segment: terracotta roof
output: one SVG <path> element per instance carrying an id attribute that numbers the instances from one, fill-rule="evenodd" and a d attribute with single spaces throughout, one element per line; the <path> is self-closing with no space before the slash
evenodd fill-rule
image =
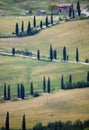
<path id="1" fill-rule="evenodd" d="M 61 7 L 70 7 L 71 5 L 72 4 L 68 4 L 64 3 L 66 4 L 59 4 L 56 6 Z"/>

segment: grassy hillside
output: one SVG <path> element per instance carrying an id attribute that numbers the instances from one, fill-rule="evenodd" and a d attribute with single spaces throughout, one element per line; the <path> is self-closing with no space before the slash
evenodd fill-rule
<path id="1" fill-rule="evenodd" d="M 64 78 L 65 84 L 68 80 L 68 78 L 70 74 L 71 74 L 73 78 L 73 82 L 82 81 L 80 80 L 86 81 L 87 70 L 88 72 L 89 70 L 89 66 L 87 65 L 68 63 L 57 63 L 55 62 L 53 63 L 42 61 L 33 60 L 29 58 L 12 57 L 8 57 L 0 56 L 0 89 L 0 99 L 2 99 L 1 97 L 3 97 L 3 86 L 5 81 L 7 83 L 7 87 L 10 83 L 11 87 L 11 96 L 16 95 L 17 98 L 17 84 L 19 83 L 23 83 L 25 87 L 26 91 L 26 94 L 30 92 L 30 84 L 32 80 L 34 84 L 34 91 L 38 91 L 42 92 L 42 85 L 43 77 L 46 76 L 46 82 L 49 76 L 51 79 L 51 90 L 56 90 L 60 89 L 61 85 L 61 79 L 62 73 L 64 76 Z"/>
<path id="2" fill-rule="evenodd" d="M 30 94 L 29 93 L 30 87 L 30 82 L 33 81 L 34 85 L 34 91 L 38 91 L 42 92 L 42 82 L 44 75 L 46 78 L 46 82 L 49 76 L 51 80 L 51 90 L 55 90 L 48 94 L 41 94 L 45 96 L 41 96 L 37 98 L 33 98 L 29 97 L 29 99 L 21 101 L 8 101 L 0 104 L 0 120 L 0 127 L 4 126 L 5 120 L 6 111 L 9 111 L 11 115 L 10 118 L 11 128 L 21 128 L 22 116 L 25 112 L 27 121 L 27 127 L 31 127 L 38 122 L 41 122 L 46 125 L 49 121 L 52 122 L 56 120 L 64 120 L 62 121 L 70 120 L 75 121 L 73 120 L 79 119 L 84 120 L 89 118 L 89 88 L 83 89 L 77 89 L 65 91 L 60 90 L 60 80 L 63 73 L 65 82 L 69 81 L 68 79 L 70 73 L 73 77 L 73 82 L 82 81 L 80 80 L 86 81 L 86 75 L 89 70 L 89 65 L 72 63 L 66 62 L 51 62 L 34 60 L 33 57 L 28 57 L 26 58 L 20 57 L 4 56 L 0 55 L 0 103 L 3 96 L 3 86 L 4 82 L 11 85 L 11 98 L 15 97 L 17 94 L 17 83 L 23 83 L 25 87 L 26 93 Z M 89 20 L 81 20 L 77 21 L 73 21 L 62 23 L 47 29 L 44 29 L 36 35 L 27 37 L 19 38 L 0 38 L 0 51 L 10 52 L 14 46 L 16 50 L 27 50 L 31 52 L 36 55 L 38 49 L 40 49 L 41 55 L 43 57 L 49 58 L 49 47 L 52 43 L 53 49 L 57 50 L 58 55 L 58 59 L 62 59 L 62 50 L 65 45 L 67 49 L 67 53 L 69 56 L 69 61 L 75 61 L 75 57 L 76 47 L 78 47 L 79 51 L 79 57 L 80 61 L 84 61 L 85 59 L 89 57 Z M 32 22 L 32 17 L 6 17 L 4 18 L 0 18 L 0 34 L 7 34 L 13 32 L 16 22 L 18 22 L 20 27 L 23 19 L 26 28 L 28 22 L 30 18 Z M 37 17 L 38 19 L 42 19 L 42 17 Z"/>
<path id="3" fill-rule="evenodd" d="M 16 128 L 21 128 L 22 115 L 25 113 L 26 115 L 26 122 L 27 128 L 29 128 L 38 123 L 38 122 L 42 122 L 44 125 L 48 123 L 49 122 L 53 122 L 58 120 L 67 121 L 69 120 L 74 121 L 78 119 L 85 120 L 85 119 L 89 119 L 89 88 L 85 88 L 87 89 L 79 89 L 64 91 L 59 91 L 55 93 L 51 94 L 50 95 L 46 94 L 45 95 L 38 98 L 36 98 L 28 100 L 21 101 L 15 102 L 8 102 L 0 104 L 0 116 L 2 120 L 0 122 L 0 127 L 5 125 L 5 117 L 6 111 L 9 111 L 10 113 L 10 127 L 15 129 Z"/>
<path id="4" fill-rule="evenodd" d="M 88 32 L 89 32 L 88 28 L 89 20 L 80 20 L 78 21 L 68 22 L 54 26 L 50 28 L 42 30 L 41 32 L 34 36 L 28 37 L 20 38 L 0 39 L 0 50 L 11 51 L 11 48 L 14 47 L 18 50 L 21 50 L 26 49 L 36 54 L 37 49 L 40 49 L 41 53 L 41 55 L 45 56 L 49 56 L 49 48 L 50 44 L 52 44 L 54 49 L 57 49 L 58 53 L 58 58 L 62 58 L 62 50 L 65 45 L 67 48 L 68 53 L 70 61 L 75 59 L 75 51 L 77 46 L 79 48 L 80 60 L 83 61 L 87 58 L 89 57 L 89 41 Z M 23 17 L 19 18 L 2 18 L 0 22 L 0 33 L 4 33 L 3 34 L 8 32 L 9 33 L 13 32 L 15 27 L 16 21 L 20 22 L 19 23 L 19 27 L 21 24 L 22 20 L 24 20 L 24 24 L 27 25 L 27 21 L 30 19 L 31 21 L 31 18 L 30 17 L 26 18 L 27 17 Z M 38 18 L 39 19 L 42 17 Z"/>
<path id="5" fill-rule="evenodd" d="M 12 47 L 15 47 L 16 50 L 27 50 L 31 52 L 36 55 L 37 51 L 37 49 L 40 49 L 41 55 L 42 57 L 47 56 L 45 57 L 49 57 L 49 47 L 51 43 L 53 47 L 53 49 L 57 50 L 58 55 L 58 59 L 62 59 L 62 50 L 65 45 L 67 49 L 67 53 L 69 56 L 69 60 L 71 61 L 75 61 L 75 57 L 76 47 L 78 47 L 79 51 L 79 57 L 80 61 L 84 61 L 85 59 L 89 57 L 89 47 L 88 26 L 89 20 L 83 20 L 81 21 L 68 22 L 61 24 L 57 25 L 47 29 L 45 29 L 36 35 L 35 36 L 20 38 L 4 38 L 0 39 L 0 50 L 2 51 L 11 52 Z M 50 75 L 50 77 L 52 81 L 52 89 L 56 89 L 60 88 L 60 79 L 62 74 L 64 74 L 65 80 L 65 81 L 69 81 L 68 80 L 69 73 L 73 75 L 73 82 L 81 80 L 85 81 L 86 79 L 86 75 L 89 70 L 89 66 L 87 65 L 67 63 L 53 62 L 53 63 L 42 61 L 32 60 L 32 57 L 27 58 L 15 57 L 0 56 L 0 66 L 1 64 L 0 71 L 0 83 L 1 81 L 0 88 L 1 88 L 0 95 L 3 95 L 3 91 L 2 87 L 5 81 L 12 86 L 12 94 L 17 93 L 16 89 L 17 83 L 21 83 L 22 81 L 26 87 L 26 91 L 29 91 L 29 85 L 31 81 L 34 81 L 35 91 L 41 90 L 42 92 L 42 81 L 44 75 L 47 79 Z M 8 24 L 9 23 L 9 19 L 7 19 Z M 8 25 L 7 23 L 6 26 Z M 8 30 L 10 29 L 9 27 Z"/>
<path id="6" fill-rule="evenodd" d="M 18 15 L 18 14 L 22 15 L 26 12 L 24 11 L 27 10 L 31 9 L 33 13 L 37 13 L 35 12 L 39 9 L 42 9 L 47 10 L 49 4 L 54 3 L 71 3 L 71 0 L 55 0 L 57 1 L 51 0 L 46 1 L 48 0 L 33 0 L 35 1 L 29 0 L 0 0 L 0 11 L 2 15 Z M 81 3 L 81 7 L 85 7 L 88 3 L 89 1 L 87 0 L 83 0 L 85 1 L 80 0 Z M 76 4 L 77 0 L 73 0 L 74 5 L 76 6 Z"/>

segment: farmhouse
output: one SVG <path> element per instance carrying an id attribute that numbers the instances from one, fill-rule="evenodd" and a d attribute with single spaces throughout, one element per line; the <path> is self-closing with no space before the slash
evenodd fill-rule
<path id="1" fill-rule="evenodd" d="M 46 13 L 46 11 L 44 10 L 38 10 L 37 13 L 37 15 L 45 15 Z"/>
<path id="2" fill-rule="evenodd" d="M 64 12 L 69 12 L 70 6 L 73 10 L 73 4 L 68 4 L 64 3 L 66 4 L 57 4 L 58 10 L 59 13 Z"/>

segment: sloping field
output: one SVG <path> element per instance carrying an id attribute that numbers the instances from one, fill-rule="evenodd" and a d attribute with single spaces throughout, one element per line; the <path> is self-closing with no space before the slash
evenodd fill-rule
<path id="1" fill-rule="evenodd" d="M 0 47 L 2 51 L 3 49 L 8 51 L 8 50 L 10 51 L 12 47 L 14 47 L 19 50 L 24 49 L 26 49 L 32 51 L 34 53 L 36 53 L 36 50 L 39 48 L 42 54 L 43 55 L 49 55 L 49 48 L 50 44 L 52 44 L 54 49 L 57 49 L 58 53 L 58 57 L 62 58 L 62 50 L 65 45 L 67 48 L 68 54 L 70 59 L 75 59 L 75 55 L 76 47 L 78 47 L 79 48 L 80 60 L 84 60 L 89 57 L 89 35 L 88 37 L 89 31 L 89 20 L 80 20 L 78 21 L 68 22 L 60 24 L 44 30 L 37 34 L 37 35 L 29 37 L 19 38 L 7 38 L 0 39 Z M 3 18 L 0 22 L 0 27 L 1 33 L 4 32 L 8 31 L 9 33 L 14 31 L 15 29 L 16 19 L 11 18 L 4 19 Z M 23 19 L 25 23 L 23 24 L 27 25 L 27 21 L 30 20 L 30 16 L 29 18 L 25 18 L 24 16 L 24 20 L 22 17 L 20 20 L 19 28 L 21 25 L 21 23 L 22 19 Z M 18 18 L 17 21 L 19 21 Z M 9 22 L 10 21 L 12 22 Z"/>
<path id="2" fill-rule="evenodd" d="M 59 90 L 60 86 L 60 80 L 62 73 L 64 76 L 66 81 L 68 81 L 68 78 L 69 74 L 73 74 L 73 82 L 79 81 L 81 80 L 86 81 L 86 75 L 89 70 L 89 65 L 64 62 L 50 62 L 34 60 L 33 61 L 32 57 L 25 58 L 21 57 L 4 56 L 0 56 L 0 98 L 3 98 L 3 86 L 4 82 L 11 85 L 11 95 L 13 98 L 13 93 L 16 97 L 17 87 L 17 83 L 22 83 L 25 85 L 26 91 L 27 92 L 29 93 L 30 82 L 33 81 L 34 85 L 35 91 L 42 91 L 42 82 L 43 76 L 46 76 L 46 80 L 49 76 L 51 79 L 51 89 L 56 91 L 52 91 L 51 94 L 44 94 L 44 96 L 41 96 L 37 98 L 31 98 L 27 100 L 13 102 L 11 101 L 0 103 L 0 127 L 5 125 L 5 119 L 6 111 L 10 111 L 10 123 L 12 128 L 21 128 L 21 124 L 22 116 L 25 112 L 27 121 L 27 127 L 31 127 L 35 124 L 42 121 L 43 125 L 56 120 L 64 120 L 62 121 L 70 120 L 75 121 L 73 120 L 79 119 L 84 120 L 89 118 L 89 88 L 83 89 L 77 89 L 65 91 Z M 84 61 L 85 59 L 89 57 L 89 20 L 80 20 L 78 21 L 74 21 L 63 23 L 41 31 L 37 35 L 29 37 L 17 38 L 1 38 L 0 41 L 0 51 L 11 52 L 12 47 L 15 47 L 16 50 L 26 50 L 30 51 L 34 54 L 36 55 L 37 49 L 40 49 L 41 55 L 42 56 L 48 58 L 49 56 L 49 47 L 51 43 L 53 47 L 53 49 L 57 49 L 58 55 L 58 59 L 62 59 L 62 50 L 65 45 L 67 49 L 67 53 L 69 56 L 69 61 L 75 61 L 75 57 L 76 47 L 78 47 L 79 51 L 79 57 L 80 61 Z M 8 29 L 9 31 L 11 28 L 9 20 L 13 18 L 6 18 L 8 19 L 4 23 L 0 21 L 0 25 L 3 29 L 2 30 Z M 15 22 L 11 22 L 11 25 L 14 25 L 16 21 Z M 3 28 L 3 23 L 7 27 Z M 13 32 L 13 27 L 12 30 Z"/>
<path id="3" fill-rule="evenodd" d="M 51 91 L 54 90 L 59 90 L 61 87 L 61 79 L 62 73 L 64 76 L 64 81 L 65 83 L 68 82 L 69 76 L 71 73 L 73 82 L 82 81 L 86 81 L 87 72 L 89 71 L 89 65 L 85 65 L 73 63 L 68 63 L 56 62 L 50 63 L 52 62 L 41 61 L 33 60 L 30 58 L 14 57 L 0 56 L 0 100 L 3 96 L 4 88 L 4 82 L 6 82 L 7 86 L 10 85 L 11 87 L 11 96 L 13 99 L 13 94 L 16 98 L 17 96 L 17 84 L 19 83 L 23 83 L 25 87 L 25 90 L 26 94 L 30 92 L 30 83 L 33 82 L 34 86 L 34 91 L 40 91 L 42 92 L 43 77 L 45 76 L 46 78 L 46 84 L 49 76 L 51 80 Z"/>
<path id="4" fill-rule="evenodd" d="M 49 122 L 51 122 L 59 120 L 65 121 L 69 120 L 74 121 L 78 119 L 85 120 L 85 119 L 89 119 L 89 88 L 85 88 L 87 89 L 77 89 L 65 91 L 59 90 L 58 92 L 50 94 L 43 94 L 45 95 L 37 98 L 22 101 L 12 102 L 8 102 L 0 104 L 0 126 L 4 126 L 6 110 L 10 112 L 10 126 L 14 128 L 21 128 L 21 124 L 22 116 L 25 112 L 26 116 L 26 120 L 27 126 L 29 128 L 36 124 L 36 123 L 41 122 L 44 124 L 46 124 Z"/>
<path id="5" fill-rule="evenodd" d="M 46 81 L 49 76 L 51 79 L 51 84 L 52 90 L 60 88 L 60 80 L 63 73 L 65 80 L 66 83 L 68 80 L 68 76 L 71 74 L 73 77 L 73 82 L 80 81 L 86 81 L 86 77 L 87 73 L 89 70 L 89 66 L 87 65 L 67 63 L 54 62 L 50 62 L 33 60 L 32 57 L 26 58 L 18 57 L 14 57 L 0 56 L 0 96 L 3 96 L 3 86 L 4 82 L 11 85 L 11 89 L 12 95 L 15 94 L 16 96 L 17 88 L 17 83 L 24 83 L 25 87 L 26 87 L 26 91 L 30 92 L 29 91 L 30 82 L 33 81 L 35 87 L 35 91 L 42 90 L 42 81 L 44 76 L 46 76 Z M 40 49 L 41 56 L 44 57 L 44 55 L 47 59 L 49 56 L 49 47 L 51 43 L 53 47 L 53 49 L 57 49 L 58 60 L 62 59 L 62 54 L 63 48 L 65 45 L 67 49 L 67 53 L 69 56 L 69 61 L 70 61 L 74 62 L 75 60 L 76 47 L 78 47 L 79 51 L 79 57 L 80 61 L 85 61 L 86 58 L 89 58 L 89 35 L 88 37 L 89 31 L 89 20 L 79 20 L 81 21 L 76 21 L 63 23 L 41 31 L 41 32 L 34 36 L 25 37 L 21 38 L 1 38 L 0 41 L 0 51 L 12 52 L 11 51 L 14 46 L 16 50 L 27 50 L 31 52 L 36 55 L 37 54 L 37 50 Z M 13 18 L 11 18 L 7 18 L 6 23 L 6 27 L 7 26 L 9 31 L 10 27 L 9 21 Z M 10 24 L 14 24 L 13 22 Z M 7 28 L 3 28 L 3 30 L 5 29 Z"/>

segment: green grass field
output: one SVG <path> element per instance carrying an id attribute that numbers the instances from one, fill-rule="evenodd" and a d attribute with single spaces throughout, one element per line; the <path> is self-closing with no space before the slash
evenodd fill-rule
<path id="1" fill-rule="evenodd" d="M 58 62 L 60 63 L 53 62 L 55 63 L 41 61 L 33 60 L 29 58 L 25 58 L 15 57 L 5 57 L 0 56 L 0 90 L 0 96 L 3 96 L 3 88 L 4 82 L 6 82 L 8 86 L 10 83 L 11 87 L 11 95 L 17 95 L 17 84 L 19 83 L 23 83 L 26 89 L 26 93 L 30 92 L 30 82 L 33 81 L 34 85 L 34 91 L 42 91 L 42 84 L 43 78 L 45 75 L 47 81 L 48 77 L 52 78 L 51 79 L 51 90 L 58 90 L 61 86 L 60 87 L 61 82 L 61 78 L 62 74 L 64 75 L 65 83 L 68 81 L 68 78 L 71 73 L 73 77 L 73 82 L 82 81 L 80 80 L 86 81 L 86 76 L 89 69 L 89 66 L 87 65 L 68 63 L 64 63 Z"/>
<path id="2" fill-rule="evenodd" d="M 0 116 L 2 120 L 1 122 L 0 120 L 0 126 L 4 126 L 5 121 L 5 117 L 6 111 L 10 111 L 11 117 L 11 128 L 14 128 L 14 126 L 17 128 L 21 128 L 21 122 L 22 116 L 25 112 L 27 119 L 27 127 L 31 127 L 38 122 L 42 122 L 43 124 L 47 124 L 49 121 L 52 122 L 56 120 L 64 120 L 62 121 L 70 120 L 75 121 L 73 120 L 79 119 L 84 120 L 89 118 L 89 101 L 88 103 L 89 95 L 89 90 L 88 88 L 84 89 L 77 89 L 65 91 L 60 90 L 60 80 L 63 73 L 65 81 L 67 83 L 68 79 L 70 73 L 73 77 L 73 82 L 82 81 L 80 80 L 86 81 L 86 77 L 87 73 L 89 70 L 89 65 L 64 62 L 52 62 L 33 60 L 31 56 L 26 58 L 20 57 L 4 56 L 0 55 L 0 101 L 3 97 L 3 85 L 5 81 L 9 85 L 11 85 L 11 94 L 12 98 L 17 95 L 17 83 L 23 83 L 25 87 L 26 91 L 26 93 L 29 93 L 30 87 L 30 82 L 33 81 L 34 85 L 34 91 L 42 91 L 42 81 L 44 76 L 46 77 L 46 81 L 47 80 L 49 76 L 51 80 L 51 90 L 55 90 L 48 94 L 41 94 L 45 96 L 41 96 L 38 98 L 33 98 L 29 97 L 29 99 L 21 101 L 12 101 L 1 103 L 0 104 Z M 41 55 L 43 57 L 49 58 L 49 49 L 51 43 L 53 47 L 53 49 L 57 49 L 58 55 L 58 59 L 62 59 L 62 50 L 65 45 L 67 49 L 67 53 L 69 56 L 69 61 L 75 61 L 76 46 L 79 50 L 79 59 L 84 62 L 86 58 L 89 58 L 89 29 L 88 24 L 89 26 L 89 20 L 80 20 L 78 21 L 73 21 L 62 23 L 47 29 L 44 29 L 41 31 L 36 35 L 27 37 L 19 38 L 0 38 L 0 51 L 11 52 L 11 51 L 14 46 L 16 50 L 27 50 L 31 52 L 35 55 L 36 55 L 38 49 L 40 49 Z M 13 32 L 16 21 L 18 21 L 18 18 L 2 18 L 0 21 L 0 33 L 8 33 Z M 20 24 L 23 19 L 27 24 L 28 18 L 21 17 Z M 30 126 L 29 124 L 30 121 Z"/>

